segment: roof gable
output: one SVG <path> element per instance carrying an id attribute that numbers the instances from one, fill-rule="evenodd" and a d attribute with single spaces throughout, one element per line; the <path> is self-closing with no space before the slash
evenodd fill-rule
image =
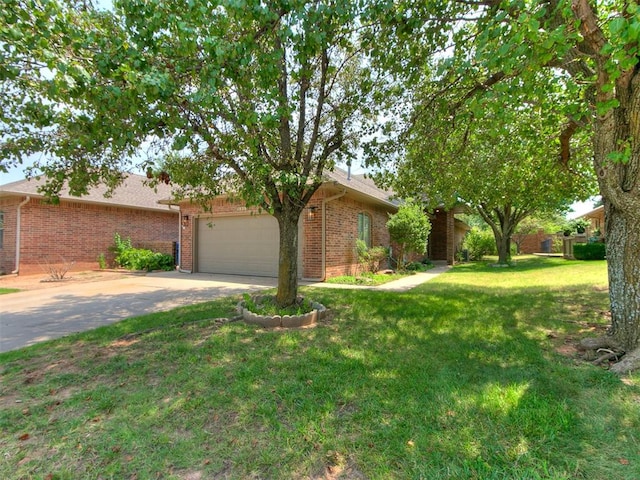
<path id="1" fill-rule="evenodd" d="M 366 196 L 380 203 L 397 208 L 399 203 L 393 199 L 393 192 L 388 191 L 378 188 L 372 180 L 362 175 L 353 175 L 339 168 L 336 168 L 332 171 L 326 171 L 325 176 L 327 180 L 335 182 L 353 191 Z"/>

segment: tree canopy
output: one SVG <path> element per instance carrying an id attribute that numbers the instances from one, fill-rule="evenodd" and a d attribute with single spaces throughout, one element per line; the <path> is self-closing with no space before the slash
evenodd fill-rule
<path id="1" fill-rule="evenodd" d="M 10 0 L 0 6 L 0 44 L 5 45 L 0 61 L 3 107 L 0 131 L 0 169 L 20 162 L 24 155 L 42 151 L 44 160 L 35 164 L 33 172 L 47 175 L 45 191 L 54 197 L 66 181 L 72 194 L 82 194 L 100 182 L 114 187 L 134 164 L 174 184 L 176 195 L 205 203 L 220 193 L 237 195 L 250 205 L 256 205 L 277 217 L 281 232 L 278 301 L 284 305 L 296 300 L 297 222 L 301 211 L 322 182 L 323 171 L 352 156 L 371 107 L 370 91 L 374 80 L 364 61 L 357 28 L 362 5 L 358 2 L 304 1 L 264 2 L 256 0 L 180 1 L 115 0 L 113 11 L 97 11 L 83 2 L 69 1 L 25 2 Z"/>
<path id="2" fill-rule="evenodd" d="M 562 82 L 563 101 L 554 117 L 559 118 L 555 130 L 559 148 L 556 159 L 563 164 L 571 163 L 572 144 L 582 130 L 592 137 L 593 167 L 605 205 L 608 267 L 612 313 L 612 328 L 602 345 L 616 345 L 632 353 L 627 356 L 629 363 L 623 362 L 619 370 L 640 365 L 640 273 L 640 246 L 636 240 L 640 235 L 640 121 L 640 71 L 639 67 L 640 7 L 636 2 L 617 0 L 597 2 L 587 0 L 501 1 L 491 0 L 436 2 L 399 0 L 380 34 L 390 54 L 379 60 L 381 65 L 391 68 L 410 86 L 424 78 L 439 80 L 435 96 L 418 96 L 410 98 L 419 111 L 428 111 L 438 94 L 452 91 L 459 85 L 466 85 L 450 105 L 448 121 L 456 123 L 460 105 L 477 112 L 479 107 L 495 103 L 503 98 L 532 97 L 539 101 L 553 100 L 559 90 L 554 86 Z M 390 123 L 398 123 L 397 117 L 406 112 L 401 110 Z M 543 112 L 549 112 L 548 103 L 543 102 Z M 404 117 L 411 125 L 412 113 Z"/>
<path id="3" fill-rule="evenodd" d="M 502 95 L 502 101 L 482 102 L 481 106 L 474 104 L 457 106 L 455 121 L 451 119 L 450 108 L 458 96 L 457 89 L 430 99 L 430 109 L 416 111 L 406 138 L 406 156 L 397 162 L 392 179 L 395 189 L 408 194 L 424 191 L 434 207 L 443 204 L 448 207 L 461 202 L 477 210 L 494 233 L 500 263 L 506 263 L 509 258 L 511 236 L 520 222 L 530 215 L 537 213 L 542 215 L 564 209 L 574 200 L 585 199 L 597 191 L 596 181 L 590 165 L 591 159 L 588 138 L 583 134 L 573 140 L 570 163 L 557 160 L 560 148 L 553 112 L 545 112 L 541 104 L 533 99 L 512 98 Z M 438 79 L 427 79 L 427 87 L 432 89 L 439 83 Z"/>

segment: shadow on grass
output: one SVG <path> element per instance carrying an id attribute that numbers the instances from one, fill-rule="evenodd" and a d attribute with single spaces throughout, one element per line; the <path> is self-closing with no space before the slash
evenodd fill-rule
<path id="1" fill-rule="evenodd" d="M 234 303 L 228 299 L 201 306 L 124 321 L 102 332 L 52 344 L 30 359 L 4 363 L 3 394 L 23 401 L 0 410 L 0 422 L 7 451 L 18 452 L 0 473 L 12 477 L 53 473 L 64 478 L 64 469 L 86 478 L 173 475 L 178 478 L 320 478 L 333 471 L 350 472 L 345 478 L 634 478 L 640 461 L 638 439 L 628 434 L 640 428 L 640 393 L 602 370 L 557 356 L 545 334 L 550 330 L 576 333 L 587 315 L 606 306 L 606 293 L 571 287 L 551 289 L 535 286 L 506 290 L 500 287 L 456 285 L 451 274 L 406 293 L 304 288 L 305 293 L 333 309 L 333 317 L 312 329 L 264 331 L 239 323 L 213 327 L 205 322 L 180 327 L 184 318 L 213 318 Z M 125 342 L 103 342 L 151 325 L 175 324 Z M 31 432 L 32 444 L 18 440 L 24 432 Z M 57 450 L 46 457 L 38 454 L 54 444 Z"/>
<path id="2" fill-rule="evenodd" d="M 619 403 L 628 388 L 611 375 L 588 365 L 559 359 L 545 339 L 547 329 L 576 331 L 576 315 L 582 322 L 585 312 L 576 312 L 570 299 L 580 301 L 579 291 L 572 288 L 553 293 L 539 288 L 523 289 L 509 301 L 504 301 L 504 292 L 498 288 L 452 290 L 430 284 L 417 293 L 394 295 L 353 293 L 347 297 L 340 293 L 322 300 L 327 304 L 340 304 L 348 312 L 344 318 L 358 332 L 359 342 L 349 342 L 345 348 L 351 357 L 361 357 L 376 388 L 362 398 L 378 397 L 371 418 L 388 418 L 383 424 L 387 428 L 373 428 L 372 435 L 396 440 L 388 449 L 398 455 L 392 460 L 410 470 L 410 478 L 458 478 L 469 474 L 475 478 L 576 478 L 600 478 L 609 467 L 607 457 L 617 451 L 588 457 L 599 449 L 603 436 L 608 436 L 607 429 L 616 429 L 614 417 L 637 425 L 638 405 Z M 640 461 L 636 440 L 619 455 Z M 583 292 L 593 305 L 600 308 L 606 303 L 606 293 L 595 299 Z M 632 469 L 625 469 L 623 460 L 616 472 L 623 478 L 633 478 Z M 355 379 L 349 378 L 344 385 L 345 390 Z M 599 395 L 597 403 L 586 400 Z M 601 310 L 593 316 L 601 320 Z M 586 455 L 575 454 L 581 448 Z"/>

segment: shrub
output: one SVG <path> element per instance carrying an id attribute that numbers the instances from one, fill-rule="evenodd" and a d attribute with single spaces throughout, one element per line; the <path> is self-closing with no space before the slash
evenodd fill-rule
<path id="1" fill-rule="evenodd" d="M 586 243 L 584 244 L 575 244 L 573 252 L 574 257 L 579 260 L 601 260 L 605 259 L 606 254 L 605 243 Z"/>
<path id="2" fill-rule="evenodd" d="M 405 265 L 405 270 L 415 272 L 422 272 L 426 271 L 430 267 L 428 267 L 424 264 L 420 262 L 411 262 Z"/>
<path id="3" fill-rule="evenodd" d="M 67 261 L 63 256 L 59 255 L 55 259 L 50 257 L 44 257 L 40 263 L 41 268 L 47 273 L 49 274 L 49 281 L 60 281 L 64 280 L 65 276 L 76 262 L 72 261 Z"/>
<path id="4" fill-rule="evenodd" d="M 424 259 L 418 263 L 418 261 L 410 262 L 405 266 L 405 270 L 413 272 L 424 272 L 430 269 L 434 266 L 432 262 L 428 259 Z"/>
<path id="5" fill-rule="evenodd" d="M 132 248 L 132 249 L 124 251 L 116 260 L 121 267 L 136 270 L 171 270 L 174 268 L 173 261 L 173 257 L 170 255 L 160 253 L 145 249 L 140 249 Z"/>
<path id="6" fill-rule="evenodd" d="M 483 256 L 497 253 L 496 252 L 496 248 L 495 239 L 492 232 L 489 230 L 483 230 L 477 227 L 473 227 L 466 235 L 463 244 L 463 248 L 467 250 L 469 255 L 469 260 L 482 260 Z"/>
<path id="7" fill-rule="evenodd" d="M 390 235 L 391 240 L 397 244 L 398 250 L 396 259 L 399 271 L 404 269 L 404 255 L 408 253 L 414 253 L 423 254 L 426 250 L 428 237 L 431 230 L 431 225 L 420 204 L 408 199 L 404 204 L 400 206 L 396 214 L 390 215 L 386 225 Z"/>
<path id="8" fill-rule="evenodd" d="M 356 242 L 356 250 L 358 258 L 358 263 L 362 266 L 365 271 L 373 273 L 377 272 L 380 268 L 381 262 L 388 258 L 389 252 L 388 248 L 381 246 L 368 248 L 365 242 L 359 239 Z"/>
<path id="9" fill-rule="evenodd" d="M 97 259 L 99 266 L 100 269 L 103 270 L 107 268 L 107 263 L 106 258 L 104 253 L 100 253 Z"/>
<path id="10" fill-rule="evenodd" d="M 164 254 L 146 249 L 139 249 L 132 246 L 130 238 L 123 240 L 117 232 L 114 236 L 114 246 L 110 248 L 114 253 L 116 264 L 121 267 L 132 270 L 172 270 L 174 267 L 174 258 L 170 255 Z"/>

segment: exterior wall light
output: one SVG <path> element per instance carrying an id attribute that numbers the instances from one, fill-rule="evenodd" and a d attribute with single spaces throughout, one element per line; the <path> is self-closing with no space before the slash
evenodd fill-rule
<path id="1" fill-rule="evenodd" d="M 307 220 L 310 221 L 314 220 L 316 216 L 317 210 L 318 212 L 318 207 L 314 205 L 313 206 L 309 206 L 307 212 Z"/>

